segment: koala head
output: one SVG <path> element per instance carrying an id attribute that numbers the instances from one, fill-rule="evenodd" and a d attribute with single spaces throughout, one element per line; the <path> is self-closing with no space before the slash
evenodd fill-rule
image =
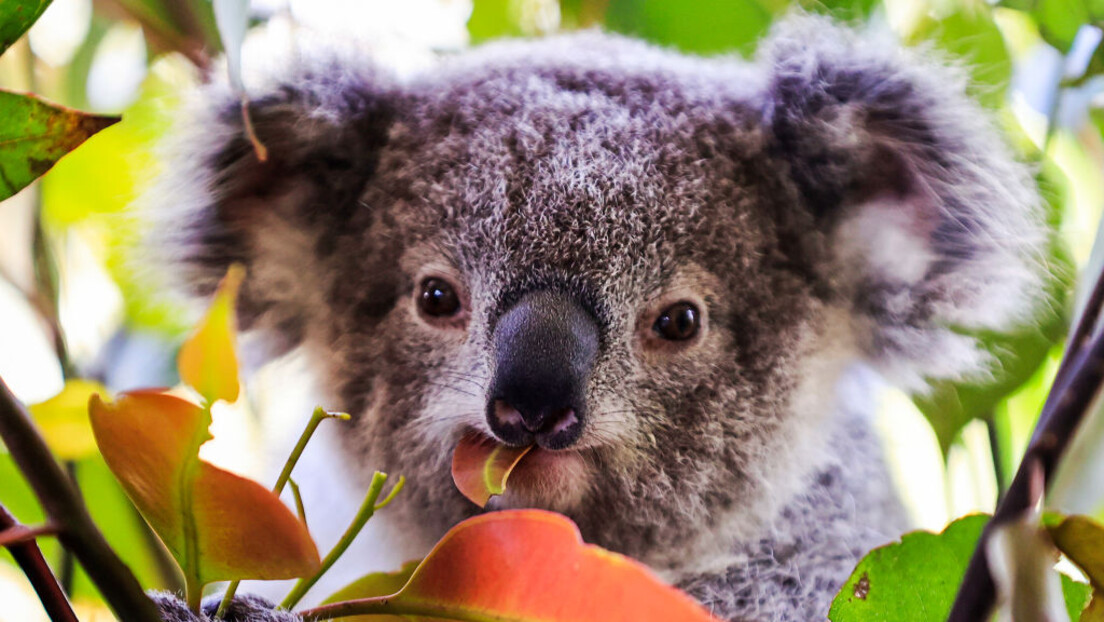
<path id="1" fill-rule="evenodd" d="M 595 34 L 488 45 L 401 82 L 359 56 L 308 50 L 252 95 L 251 118 L 271 157 L 259 163 L 243 135 L 237 98 L 223 85 L 203 90 L 151 200 L 174 224 L 162 227 L 162 242 L 196 293 L 208 293 L 233 261 L 248 268 L 240 306 L 244 324 L 285 347 L 302 346 L 314 361 L 336 407 L 354 414 L 355 426 L 343 436 L 348 452 L 362 467 L 406 475 L 410 483 L 396 504 L 405 520 L 434 535 L 479 510 L 455 491 L 449 472 L 452 452 L 465 436 L 535 447 L 514 472 L 502 505 L 551 508 L 570 515 L 590 541 L 669 567 L 755 531 L 815 463 L 833 413 L 832 385 L 844 364 L 863 357 L 906 386 L 974 370 L 984 362 L 960 328 L 997 327 L 1029 305 L 1043 236 L 1032 186 L 953 72 L 891 47 L 861 41 L 821 20 L 796 18 L 778 29 L 755 62 L 687 57 L 630 40 Z"/>

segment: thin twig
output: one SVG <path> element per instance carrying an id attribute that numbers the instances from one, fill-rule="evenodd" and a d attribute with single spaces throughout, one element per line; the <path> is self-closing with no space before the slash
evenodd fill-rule
<path id="1" fill-rule="evenodd" d="M 20 524 L 4 527 L 0 520 L 0 547 L 9 547 L 33 541 L 40 537 L 57 535 L 58 531 L 57 527 L 49 523 L 33 527 Z"/>
<path id="2" fill-rule="evenodd" d="M 377 501 L 388 476 L 384 473 L 377 471 L 373 477 L 364 501 L 350 524 L 337 543 L 324 558 L 318 571 L 311 577 L 299 580 L 281 603 L 280 608 L 291 610 L 310 589 L 332 566 L 348 548 L 367 522 L 374 514 L 377 508 Z M 401 478 L 396 487 L 400 487 L 403 481 Z"/>
<path id="3" fill-rule="evenodd" d="M 154 604 L 143 592 L 139 582 L 107 543 L 102 534 L 93 522 L 84 503 L 64 471 L 51 454 L 43 439 L 34 427 L 27 412 L 0 377 L 0 436 L 17 466 L 34 491 L 39 502 L 52 523 L 59 527 L 59 542 L 74 554 L 92 581 L 119 618 L 131 622 L 160 622 L 160 617 Z"/>
<path id="4" fill-rule="evenodd" d="M 39 598 L 47 614 L 53 622 L 78 622 L 65 594 L 56 580 L 33 538 L 28 541 L 21 541 L 4 544 L 20 568 L 27 577 Z M 0 533 L 8 533 L 17 530 L 33 531 L 20 525 L 4 507 L 0 504 Z"/>
<path id="5" fill-rule="evenodd" d="M 1033 505 L 1037 495 L 1033 495 L 1032 480 L 1042 474 L 1045 487 L 1049 487 L 1056 466 L 1104 383 L 1104 336 L 1096 336 L 1085 346 L 1081 345 L 1093 331 L 1099 317 L 1104 296 L 1096 300 L 1095 293 L 1100 286 L 1100 280 L 1074 331 L 1074 342 L 1067 351 L 1063 366 L 1068 372 L 1056 379 L 1015 477 L 982 534 L 967 569 L 949 618 L 949 622 L 971 622 L 988 619 L 995 600 L 995 587 L 986 556 L 987 545 L 992 533 L 1002 525 L 1014 520 Z"/>
<path id="6" fill-rule="evenodd" d="M 330 413 L 320 406 L 317 406 L 286 461 L 272 489 L 277 496 L 281 494 L 283 489 L 290 479 L 293 470 L 321 422 L 329 418 L 349 421 L 350 415 L 343 413 Z M 230 583 L 216 612 L 215 618 L 219 619 L 223 616 L 233 599 L 237 589 L 240 584 L 240 580 L 235 580 Z M 301 505 L 301 500 L 296 489 L 296 502 Z M 300 508 L 300 515 L 305 516 L 304 512 Z M 305 526 L 305 517 L 303 521 Z"/>

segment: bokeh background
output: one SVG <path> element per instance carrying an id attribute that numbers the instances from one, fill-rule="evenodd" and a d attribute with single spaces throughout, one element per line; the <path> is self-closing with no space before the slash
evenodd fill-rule
<path id="1" fill-rule="evenodd" d="M 794 0 L 253 0 L 243 63 L 246 75 L 268 45 L 291 45 L 307 34 L 356 38 L 378 59 L 401 73 L 414 72 L 441 57 L 495 37 L 539 37 L 579 28 L 605 28 L 699 54 L 750 57 L 773 22 L 791 10 L 826 13 L 860 27 L 892 32 L 904 45 L 925 47 L 970 72 L 973 95 L 999 119 L 1021 158 L 1033 164 L 1056 235 L 1050 255 L 1049 303 L 1034 323 L 1007 334 L 982 336 L 998 362 L 987 376 L 933 386 L 925 396 L 909 397 L 866 377 L 880 389 L 878 428 L 885 440 L 898 482 L 918 527 L 939 530 L 951 517 L 991 509 L 1015 469 L 1063 351 L 1066 326 L 1104 262 L 1104 251 L 1095 244 L 1104 196 L 1104 48 L 1101 44 L 1104 6 L 1099 0 Z M 40 181 L 0 205 L 0 376 L 28 405 L 51 398 L 70 379 L 91 377 L 113 390 L 176 384 L 175 353 L 196 313 L 170 298 L 143 267 L 138 220 L 127 209 L 159 165 L 155 146 L 168 129 L 183 94 L 225 67 L 217 62 L 221 47 L 209 0 L 56 0 L 27 36 L 0 59 L 0 87 L 37 93 L 61 104 L 97 112 L 122 114 L 123 120 L 66 157 Z M 310 378 L 295 356 L 250 371 L 248 396 L 225 413 L 216 412 L 215 441 L 204 448 L 205 458 L 268 482 L 275 474 L 272 459 L 310 414 Z M 95 452 L 77 447 L 61 452 L 103 531 L 147 587 L 175 588 L 172 567 Z M 1104 417 L 1095 416 L 1081 434 L 1048 502 L 1053 507 L 1100 516 L 1104 497 Z M 45 620 L 31 591 L 5 552 L 0 551 L 0 621 Z M 43 549 L 72 595 L 82 619 L 112 619 L 91 584 L 54 543 L 44 538 Z M 0 445 L 0 501 L 25 524 L 41 521 L 42 511 Z"/>

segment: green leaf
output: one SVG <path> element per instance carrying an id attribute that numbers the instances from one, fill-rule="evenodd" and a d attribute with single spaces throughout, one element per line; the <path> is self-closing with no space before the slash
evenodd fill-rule
<path id="1" fill-rule="evenodd" d="M 516 3 L 509 0 L 474 0 L 472 12 L 467 25 L 471 42 L 476 43 L 500 37 L 519 36 L 524 34 L 520 23 Z"/>
<path id="2" fill-rule="evenodd" d="M 10 197 L 50 169 L 60 158 L 98 132 L 119 121 L 118 117 L 93 115 L 51 104 L 36 97 L 0 90 L 0 200 Z"/>
<path id="3" fill-rule="evenodd" d="M 53 0 L 3 0 L 0 4 L 0 55 L 25 33 L 37 20 Z"/>
<path id="4" fill-rule="evenodd" d="M 833 602 L 829 614 L 831 622 L 863 622 L 877 620 L 892 620 L 896 622 L 926 622 L 946 619 L 978 539 L 989 517 L 984 515 L 971 515 L 954 521 L 940 534 L 919 531 L 904 535 L 900 542 L 874 549 L 862 559 Z"/>
<path id="5" fill-rule="evenodd" d="M 1064 54 L 1069 52 L 1079 29 L 1089 21 L 1088 9 L 1082 0 L 1039 0 L 1033 14 L 1039 25 L 1040 33 L 1045 40 Z"/>
<path id="6" fill-rule="evenodd" d="M 907 36 L 908 43 L 913 44 L 922 41 L 930 41 L 963 61 L 969 73 L 970 81 L 967 88 L 970 95 L 988 107 L 996 108 L 1003 104 L 1012 72 L 1012 61 L 1001 32 L 987 6 L 979 3 L 961 5 L 953 12 L 935 19 L 924 19 Z"/>
<path id="7" fill-rule="evenodd" d="M 1065 574 L 1061 574 L 1062 589 L 1066 605 L 1067 613 L 1070 620 L 1077 620 L 1088 604 L 1092 595 L 1091 587 L 1088 584 L 1076 581 Z"/>
<path id="8" fill-rule="evenodd" d="M 737 51 L 746 55 L 752 52 L 761 36 L 765 34 L 777 14 L 784 10 L 789 3 L 784 0 L 703 0 L 688 3 L 681 0 L 611 0 L 607 13 L 607 27 L 614 31 L 636 36 L 664 45 L 676 47 L 686 52 L 713 53 Z"/>

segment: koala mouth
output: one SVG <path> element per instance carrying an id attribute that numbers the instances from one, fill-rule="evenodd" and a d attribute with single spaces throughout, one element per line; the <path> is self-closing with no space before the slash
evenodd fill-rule
<path id="1" fill-rule="evenodd" d="M 453 452 L 453 478 L 459 490 L 472 502 L 489 510 L 526 507 L 568 511 L 580 498 L 586 473 L 585 461 L 578 450 L 551 450 L 535 445 L 524 447 L 510 447 L 483 433 L 472 429 L 463 435 Z"/>

